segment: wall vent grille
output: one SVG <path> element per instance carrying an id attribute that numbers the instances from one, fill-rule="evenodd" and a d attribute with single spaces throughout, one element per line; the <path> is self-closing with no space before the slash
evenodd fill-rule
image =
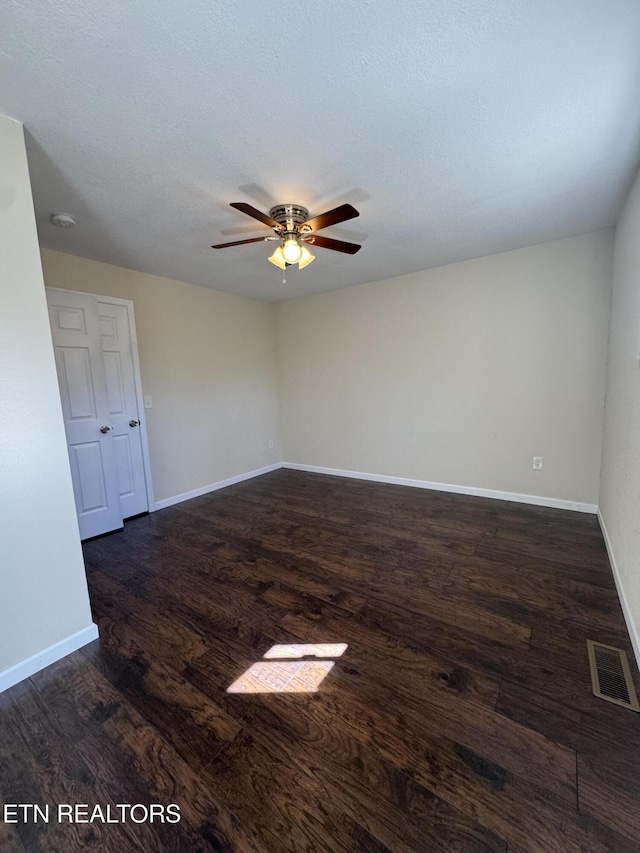
<path id="1" fill-rule="evenodd" d="M 597 697 L 629 709 L 639 712 L 640 707 L 631 674 L 626 652 L 621 649 L 592 641 L 587 639 L 588 652 L 592 682 L 593 693 Z"/>

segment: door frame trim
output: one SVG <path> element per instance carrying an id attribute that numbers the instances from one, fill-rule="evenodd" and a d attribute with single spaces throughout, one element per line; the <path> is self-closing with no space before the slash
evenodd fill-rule
<path id="1" fill-rule="evenodd" d="M 47 290 L 81 294 L 95 297 L 97 301 L 121 306 L 126 308 L 129 322 L 136 399 L 140 420 L 140 431 L 146 494 L 149 513 L 156 510 L 151 473 L 150 455 L 146 425 L 146 414 L 141 416 L 140 412 L 145 412 L 143 391 L 138 348 L 138 342 L 135 322 L 134 305 L 132 300 L 65 288 L 46 286 Z"/>

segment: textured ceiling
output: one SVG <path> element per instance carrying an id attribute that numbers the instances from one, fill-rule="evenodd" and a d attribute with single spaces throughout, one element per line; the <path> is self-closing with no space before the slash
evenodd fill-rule
<path id="1" fill-rule="evenodd" d="M 0 9 L 0 111 L 25 123 L 41 242 L 44 246 L 221 290 L 273 300 L 370 281 L 613 225 L 640 155 L 640 3 L 635 0 L 409 0 L 400 5 L 375 0 L 269 3 L 261 0 L 4 0 Z M 227 205 L 244 200 L 263 210 L 278 202 L 297 202 L 317 213 L 348 201 L 360 210 L 361 217 L 321 233 L 364 244 L 354 257 L 318 249 L 315 263 L 303 271 L 291 269 L 283 286 L 280 272 L 266 261 L 272 245 L 261 243 L 214 252 L 209 244 L 270 233 Z M 48 225 L 48 215 L 58 209 L 77 215 L 78 227 L 68 232 Z"/>

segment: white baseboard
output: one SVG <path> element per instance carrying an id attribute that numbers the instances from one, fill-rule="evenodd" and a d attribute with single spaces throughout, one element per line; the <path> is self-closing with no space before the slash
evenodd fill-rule
<path id="1" fill-rule="evenodd" d="M 4 691 L 98 638 L 99 634 L 97 624 L 92 624 L 24 660 L 0 672 L 0 693 Z"/>
<path id="2" fill-rule="evenodd" d="M 611 566 L 618 596 L 621 606 L 638 667 L 640 670 L 640 632 L 634 622 L 628 602 L 625 594 L 612 545 L 604 519 L 599 508 L 597 514 Z"/>
<path id="3" fill-rule="evenodd" d="M 250 471 L 206 486 L 159 501 L 155 502 L 155 509 L 159 510 L 226 487 L 270 472 L 278 469 L 282 467 L 282 463 L 279 462 L 272 465 Z"/>
<path id="4" fill-rule="evenodd" d="M 597 510 L 597 505 L 552 498 L 457 485 L 419 480 L 360 472 L 283 462 L 281 467 L 290 469 L 372 481 L 432 490 L 476 496 L 574 511 L 595 514 Z"/>

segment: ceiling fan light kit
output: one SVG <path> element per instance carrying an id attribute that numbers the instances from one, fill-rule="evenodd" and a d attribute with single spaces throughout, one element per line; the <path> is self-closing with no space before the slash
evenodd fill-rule
<path id="1" fill-rule="evenodd" d="M 256 242 L 280 240 L 280 244 L 268 259 L 272 263 L 284 271 L 287 266 L 298 264 L 299 269 L 303 269 L 316 258 L 308 249 L 308 245 L 312 245 L 353 255 L 362 247 L 356 244 L 315 235 L 316 231 L 358 216 L 358 211 L 349 204 L 345 204 L 310 219 L 308 210 L 300 205 L 290 204 L 276 205 L 270 209 L 269 215 L 265 214 L 248 204 L 240 202 L 229 205 L 273 229 L 274 235 L 213 245 L 212 248 L 219 249 Z"/>
<path id="2" fill-rule="evenodd" d="M 297 262 L 299 269 L 303 269 L 315 259 L 315 255 L 310 252 L 304 244 L 299 245 L 300 253 L 298 260 L 287 260 L 285 254 L 284 246 L 278 246 L 271 256 L 267 259 L 279 268 L 283 270 L 287 267 Z"/>

